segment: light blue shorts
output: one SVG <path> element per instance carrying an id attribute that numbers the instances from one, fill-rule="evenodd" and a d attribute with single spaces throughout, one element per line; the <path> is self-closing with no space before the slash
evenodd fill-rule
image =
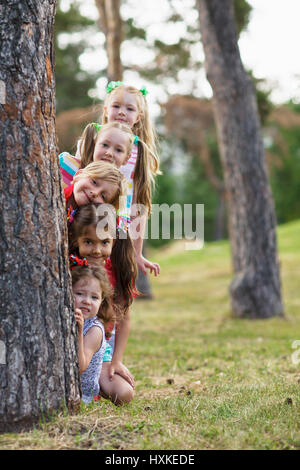
<path id="1" fill-rule="evenodd" d="M 111 362 L 114 350 L 115 338 L 115 326 L 112 332 L 112 335 L 110 339 L 106 341 L 106 347 L 103 359 L 103 362 Z"/>
<path id="2" fill-rule="evenodd" d="M 103 358 L 103 362 L 111 362 L 112 359 L 113 351 L 111 346 L 107 341 L 106 346 L 105 352 Z"/>

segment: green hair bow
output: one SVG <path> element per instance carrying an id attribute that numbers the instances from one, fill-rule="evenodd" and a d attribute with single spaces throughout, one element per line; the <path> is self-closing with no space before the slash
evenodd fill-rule
<path id="1" fill-rule="evenodd" d="M 94 122 L 92 122 L 92 124 L 97 131 L 98 132 L 100 130 L 102 126 L 98 123 Z"/>
<path id="2" fill-rule="evenodd" d="M 145 97 L 148 93 L 149 93 L 145 86 L 143 87 L 139 90 Z"/>
<path id="3" fill-rule="evenodd" d="M 108 84 L 106 89 L 107 93 L 109 93 L 115 88 L 123 84 L 123 82 L 119 81 L 110 81 L 112 82 L 108 82 L 110 83 Z"/>

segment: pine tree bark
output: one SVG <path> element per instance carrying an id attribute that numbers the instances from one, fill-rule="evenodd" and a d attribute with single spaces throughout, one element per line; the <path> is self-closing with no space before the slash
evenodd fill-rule
<path id="1" fill-rule="evenodd" d="M 0 82 L 1 86 L 0 101 L 0 249 L 0 340 L 3 352 L 0 367 L 0 431 L 8 431 L 28 427 L 51 411 L 63 407 L 76 408 L 80 401 L 80 391 L 76 341 L 76 326 L 72 310 L 73 304 L 67 254 L 67 237 L 63 197 L 58 166 L 55 127 L 55 97 L 53 31 L 56 0 L 5 1 L 0 7 Z"/>
<path id="2" fill-rule="evenodd" d="M 123 69 L 120 57 L 120 50 L 123 37 L 123 24 L 120 13 L 120 0 L 95 0 L 95 2 L 99 12 L 99 21 L 100 27 L 106 38 L 106 48 L 108 59 L 108 66 L 107 73 L 108 83 L 112 80 L 117 81 L 122 81 Z"/>
<path id="3" fill-rule="evenodd" d="M 237 317 L 265 318 L 283 314 L 276 236 L 276 221 L 273 202 L 267 175 L 262 138 L 255 93 L 250 78 L 245 71 L 239 53 L 232 0 L 197 0 L 202 39 L 205 55 L 205 66 L 207 77 L 213 89 L 213 97 L 214 113 L 225 181 L 228 206 L 229 228 L 234 272 L 235 276 L 231 284 L 230 289 L 233 312 Z"/>

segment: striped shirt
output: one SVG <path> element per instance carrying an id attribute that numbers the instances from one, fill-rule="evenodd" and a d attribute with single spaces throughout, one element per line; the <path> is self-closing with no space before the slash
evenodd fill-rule
<path id="1" fill-rule="evenodd" d="M 80 169 L 81 164 L 80 159 L 77 158 L 71 155 L 67 152 L 64 152 L 59 155 L 59 161 L 60 169 L 62 177 L 63 185 L 63 189 L 71 185 L 73 178 L 78 170 Z"/>

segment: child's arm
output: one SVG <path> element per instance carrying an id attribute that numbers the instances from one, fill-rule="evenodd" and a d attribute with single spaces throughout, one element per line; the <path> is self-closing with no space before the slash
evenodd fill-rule
<path id="1" fill-rule="evenodd" d="M 124 352 L 128 341 L 130 329 L 130 310 L 128 309 L 122 320 L 116 329 L 115 344 L 114 351 L 109 371 L 109 378 L 112 379 L 115 373 L 119 374 L 121 376 L 134 388 L 134 382 L 132 374 L 129 371 L 122 363 L 123 357 Z"/>
<path id="2" fill-rule="evenodd" d="M 95 327 L 91 327 L 85 336 L 83 336 L 83 327 L 84 321 L 82 313 L 80 309 L 75 309 L 75 316 L 78 327 L 78 356 L 79 362 L 80 374 L 85 371 L 88 367 L 91 360 L 94 354 L 99 348 L 101 344 L 102 340 L 102 332 L 99 328 Z"/>
<path id="3" fill-rule="evenodd" d="M 148 270 L 149 268 L 151 275 L 153 272 L 156 277 L 160 272 L 160 268 L 159 264 L 151 262 L 145 258 L 142 254 L 143 241 L 147 219 L 147 216 L 144 214 L 139 216 L 139 226 L 135 230 L 139 233 L 139 237 L 133 237 L 133 245 L 135 250 L 136 256 L 136 260 L 138 268 L 146 275 Z"/>

